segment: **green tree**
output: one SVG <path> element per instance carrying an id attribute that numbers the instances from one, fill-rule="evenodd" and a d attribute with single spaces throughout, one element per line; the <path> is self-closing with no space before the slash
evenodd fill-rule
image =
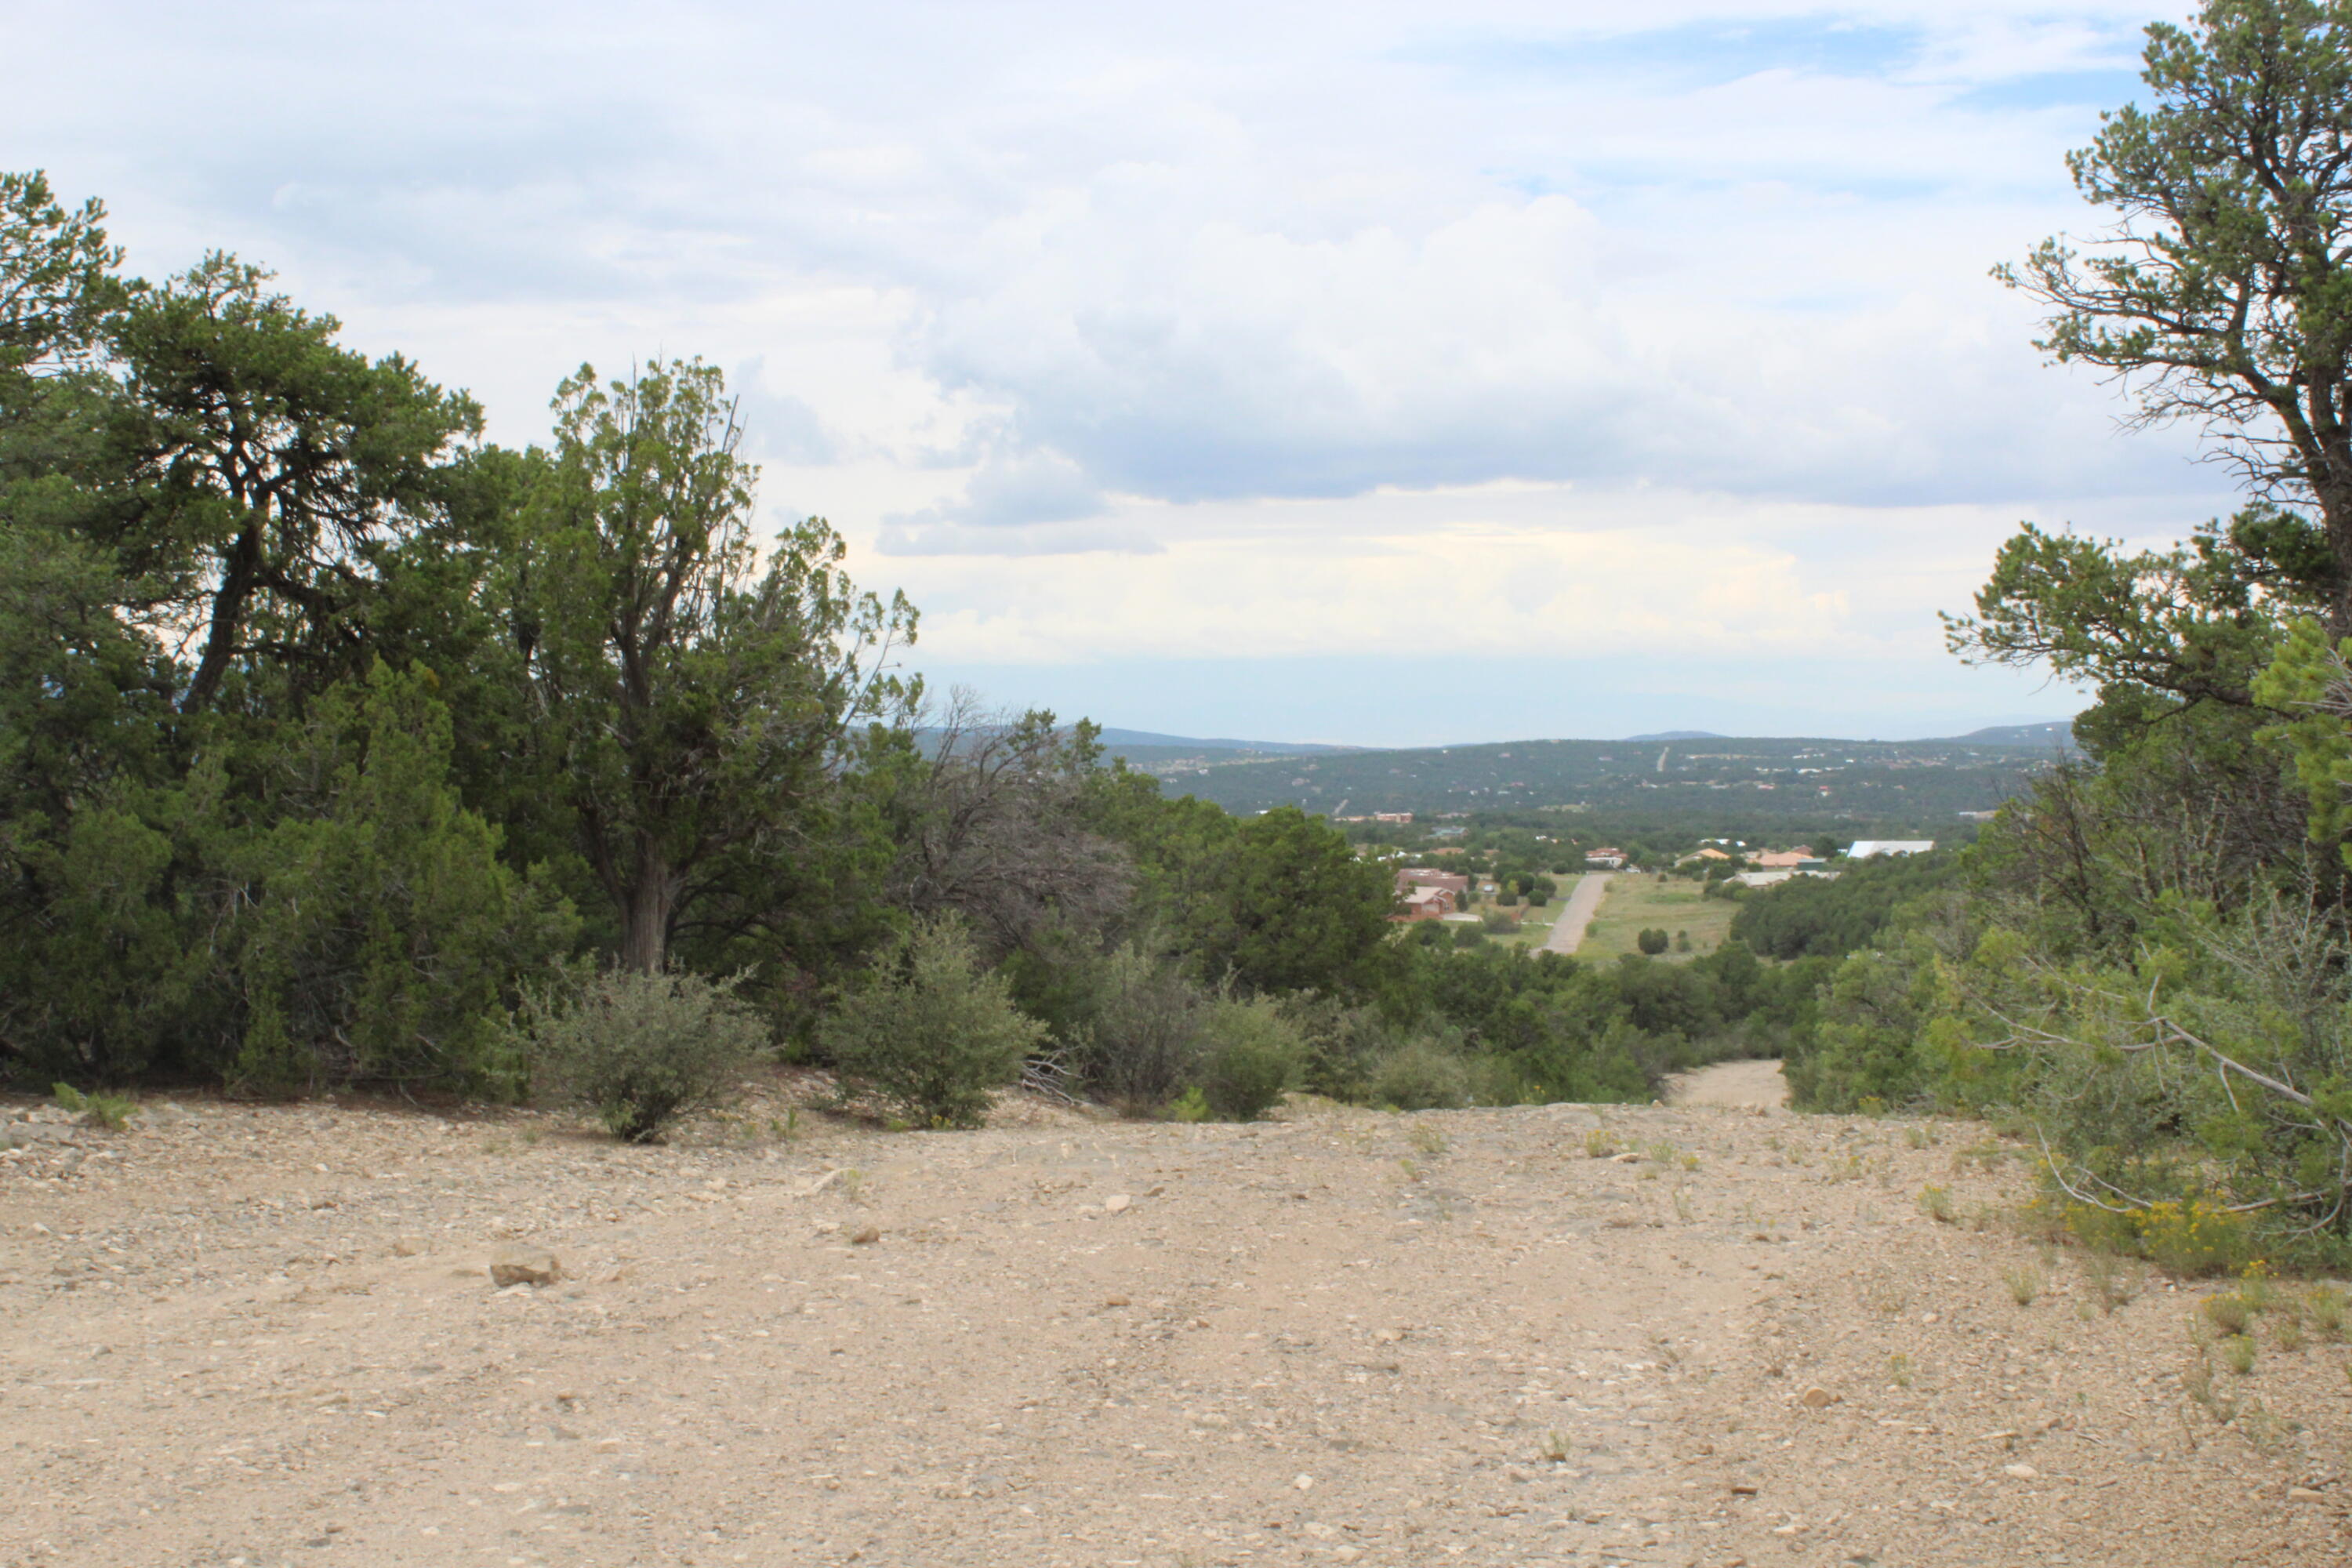
<path id="1" fill-rule="evenodd" d="M 901 595 L 887 605 L 855 589 L 839 569 L 845 544 L 824 521 L 812 518 L 779 534 L 761 571 L 749 531 L 755 470 L 737 455 L 740 431 L 719 370 L 698 362 L 657 363 L 604 386 L 587 367 L 559 389 L 557 441 L 504 586 L 530 688 L 535 731 L 566 788 L 579 849 L 614 911 L 621 963 L 644 973 L 661 971 L 679 926 L 749 859 L 772 879 L 787 879 L 851 724 L 865 719 L 901 720 L 919 689 L 890 671 L 889 655 L 913 639 L 916 616 Z"/>
<path id="2" fill-rule="evenodd" d="M 425 671 L 397 673 L 379 664 L 363 689 L 334 688 L 314 709 L 308 748 L 283 760 L 300 783 L 279 820 L 226 862 L 247 890 L 253 912 L 237 923 L 235 970 L 247 1019 L 241 1046 L 226 1074 L 238 1088 L 287 1091 L 349 1082 L 425 1084 L 496 1097 L 521 1090 L 524 1067 L 507 1054 L 507 1020 L 527 976 L 568 954 L 578 922 L 569 904 L 538 880 L 520 876 L 499 862 L 498 830 L 461 806 L 448 781 L 450 722 Z"/>
<path id="3" fill-rule="evenodd" d="M 1383 865 L 1357 858 L 1340 834 L 1295 808 L 1283 807 L 1245 821 L 1236 830 L 1213 895 L 1194 910 L 1185 935 L 1206 977 L 1231 977 L 1253 992 L 1347 991 L 1371 985 L 1395 901 L 1392 875 Z"/>
<path id="4" fill-rule="evenodd" d="M 2315 578 L 2333 636 L 2352 635 L 2352 253 L 2345 244 L 2352 206 L 2352 161 L 2345 153 L 2352 120 L 2352 5 L 2344 0 L 2208 0 L 2189 26 L 2150 25 L 2142 71 L 2151 102 L 2109 113 L 2095 142 L 2068 159 L 2078 191 L 2118 218 L 2111 234 L 2086 253 L 2052 238 L 2000 278 L 2052 308 L 2041 347 L 2062 362 L 2083 362 L 2130 379 L 2143 426 L 2191 419 L 2217 438 L 2261 497 L 2315 510 L 2324 555 Z"/>
<path id="5" fill-rule="evenodd" d="M 95 198 L 70 211 L 57 201 L 42 172 L 0 174 L 0 376 L 73 359 L 87 352 L 102 335 L 104 315 L 114 300 L 113 277 L 124 253 L 110 244 L 103 227 L 105 210 Z"/>

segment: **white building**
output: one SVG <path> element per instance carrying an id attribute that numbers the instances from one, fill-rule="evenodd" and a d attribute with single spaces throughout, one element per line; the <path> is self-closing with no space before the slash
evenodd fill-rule
<path id="1" fill-rule="evenodd" d="M 1859 860 L 1882 856 L 1902 856 L 1926 853 L 1935 849 L 1935 841 L 1929 840 L 1913 841 L 1856 841 L 1847 851 L 1849 858 Z"/>

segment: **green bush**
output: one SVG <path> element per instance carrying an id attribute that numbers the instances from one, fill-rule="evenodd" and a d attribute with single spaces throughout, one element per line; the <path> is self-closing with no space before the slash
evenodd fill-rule
<path id="1" fill-rule="evenodd" d="M 130 1097 L 95 1091 L 86 1094 L 61 1081 L 53 1087 L 53 1099 L 61 1109 L 80 1116 L 87 1124 L 115 1131 L 124 1131 L 130 1119 L 136 1111 L 136 1104 Z"/>
<path id="2" fill-rule="evenodd" d="M 1417 1038 L 1394 1050 L 1381 1065 L 1371 1079 L 1369 1095 L 1374 1103 L 1403 1110 L 1460 1108 L 1469 1101 L 1470 1076 L 1461 1057 L 1433 1039 Z"/>
<path id="3" fill-rule="evenodd" d="M 1085 1018 L 1070 1031 L 1071 1062 L 1089 1091 L 1127 1116 L 1157 1115 L 1198 1077 L 1202 1051 L 1202 1017 L 1207 994 L 1173 963 L 1138 945 L 1123 948 L 1105 957 L 1094 972 L 1084 1005 Z"/>
<path id="4" fill-rule="evenodd" d="M 527 1002 L 521 1032 L 537 1077 L 555 1099 L 588 1108 L 615 1137 L 633 1143 L 655 1141 L 677 1117 L 721 1100 L 768 1042 L 767 1027 L 749 1005 L 733 996 L 736 978 L 715 982 L 682 972 L 656 975 L 614 969 L 594 973 L 562 1001 L 542 997 Z"/>
<path id="5" fill-rule="evenodd" d="M 1644 929 L 1637 934 L 1636 944 L 1642 954 L 1655 956 L 1665 953 L 1671 945 L 1671 938 L 1664 929 Z"/>
<path id="6" fill-rule="evenodd" d="M 1211 1110 L 1222 1121 L 1252 1121 L 1278 1104 L 1298 1074 L 1304 1052 L 1299 1035 L 1271 999 L 1227 1000 L 1214 1004 L 1205 1021 L 1208 1044 L 1200 1087 Z"/>
<path id="7" fill-rule="evenodd" d="M 1024 1058 L 1045 1037 L 1045 1026 L 1014 1005 L 1006 979 L 982 969 L 971 935 L 952 915 L 919 921 L 883 947 L 859 981 L 837 993 L 831 1012 L 818 1026 L 817 1042 L 829 1056 L 845 1096 L 872 1100 L 919 1127 L 978 1126 L 985 1119 L 992 1090 L 1015 1080 Z"/>
<path id="8" fill-rule="evenodd" d="M 1339 999 L 1311 993 L 1295 993 L 1282 999 L 1282 1010 L 1305 1044 L 1300 1085 L 1310 1091 L 1351 1103 L 1367 1100 L 1373 1075 L 1398 1046 L 1397 1033 L 1374 1006 L 1349 1004 Z"/>

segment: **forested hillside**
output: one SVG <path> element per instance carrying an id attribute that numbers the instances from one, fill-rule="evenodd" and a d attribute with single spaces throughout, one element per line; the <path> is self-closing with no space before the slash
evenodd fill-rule
<path id="1" fill-rule="evenodd" d="M 1709 738 L 1703 740 L 1641 742 L 1553 740 L 1271 758 L 1235 752 L 1134 751 L 1133 759 L 1170 785 L 1243 814 L 1286 805 L 1333 816 L 1405 812 L 1425 815 L 1561 808 L 1653 818 L 1717 813 L 1757 819 L 1933 826 L 1951 823 L 1959 812 L 1991 811 L 2067 752 L 2028 739 L 1901 742 Z"/>

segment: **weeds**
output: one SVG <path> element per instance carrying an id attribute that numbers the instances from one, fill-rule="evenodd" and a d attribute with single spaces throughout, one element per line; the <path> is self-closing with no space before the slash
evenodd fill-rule
<path id="1" fill-rule="evenodd" d="M 2305 1297 L 2305 1308 L 2319 1338 L 2331 1342 L 2339 1342 L 2345 1338 L 2347 1299 L 2342 1289 L 2329 1284 L 2320 1284 L 2311 1288 Z"/>
<path id="2" fill-rule="evenodd" d="M 1956 1216 L 1949 1190 L 1942 1185 L 1929 1184 L 1922 1188 L 1918 1201 L 1920 1208 L 1937 1223 L 1948 1225 L 1955 1223 Z"/>
<path id="3" fill-rule="evenodd" d="M 1449 1149 L 1448 1141 L 1440 1130 L 1424 1122 L 1416 1121 L 1408 1131 L 1408 1140 L 1416 1150 L 1423 1153 L 1433 1157 L 1444 1154 Z"/>
<path id="4" fill-rule="evenodd" d="M 136 1110 L 136 1102 L 128 1097 L 94 1090 L 87 1095 L 64 1082 L 53 1086 L 53 1098 L 58 1107 L 81 1117 L 85 1123 L 114 1131 L 122 1131 Z"/>
<path id="5" fill-rule="evenodd" d="M 1587 1132 L 1584 1141 L 1584 1149 L 1588 1157 L 1595 1159 L 1609 1159 L 1622 1152 L 1622 1146 L 1619 1140 L 1607 1130 L 1596 1128 Z"/>
<path id="6" fill-rule="evenodd" d="M 2242 1294 L 2234 1291 L 2208 1297 L 2200 1306 L 2207 1320 L 2228 1335 L 2242 1336 L 2246 1334 L 2252 1320 L 2252 1306 Z"/>
<path id="7" fill-rule="evenodd" d="M 2219 1346 L 2225 1364 L 2231 1372 L 2239 1376 L 2250 1375 L 2254 1368 L 2257 1352 L 2256 1342 L 2251 1335 L 2240 1333 L 2231 1335 L 2221 1341 Z"/>
<path id="8" fill-rule="evenodd" d="M 1915 1365 L 1911 1357 L 1904 1353 L 1897 1352 L 1890 1357 L 1888 1372 L 1891 1384 L 1899 1388 L 1909 1389 L 1914 1384 Z"/>
<path id="9" fill-rule="evenodd" d="M 1541 1458 L 1553 1464 L 1565 1464 L 1570 1457 L 1570 1441 L 1564 1433 L 1555 1429 L 1547 1431 L 1539 1450 Z"/>
<path id="10" fill-rule="evenodd" d="M 1906 1145 L 1915 1150 L 1925 1150 L 1935 1142 L 1926 1129 L 1916 1124 L 1904 1129 Z"/>
<path id="11" fill-rule="evenodd" d="M 2109 1314 L 2136 1298 L 2140 1289 L 2140 1280 L 2136 1270 L 2127 1269 L 2114 1255 L 2092 1248 L 2084 1253 L 2083 1259 L 2084 1280 L 2100 1313 Z"/>
<path id="12" fill-rule="evenodd" d="M 2013 1300 L 2021 1307 L 2031 1307 L 2042 1293 L 2046 1281 L 2042 1269 L 2033 1264 L 2021 1264 L 2004 1269 L 2002 1277 Z"/>

